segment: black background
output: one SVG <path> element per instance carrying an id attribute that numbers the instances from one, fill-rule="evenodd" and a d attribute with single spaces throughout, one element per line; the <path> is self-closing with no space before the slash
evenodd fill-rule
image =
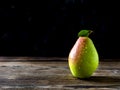
<path id="1" fill-rule="evenodd" d="M 90 29 L 94 31 L 94 33 L 90 35 L 90 37 L 93 41 L 98 51 L 100 58 L 120 58 L 119 37 L 119 7 L 118 2 L 108 1 L 105 2 L 104 0 L 99 1 L 87 0 L 45 0 L 37 2 L 33 1 L 21 1 L 9 0 L 9 2 L 4 0 L 5 1 L 0 3 L 0 56 L 44 56 L 48 57 L 52 56 L 67 57 L 68 55 L 70 50 L 76 41 L 78 37 L 77 38 L 77 33 L 82 29 Z"/>

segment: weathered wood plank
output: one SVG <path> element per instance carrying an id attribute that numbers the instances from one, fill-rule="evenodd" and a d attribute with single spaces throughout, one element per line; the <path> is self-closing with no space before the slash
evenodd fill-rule
<path id="1" fill-rule="evenodd" d="M 67 61 L 67 58 L 65 57 L 62 58 L 61 56 L 61 58 L 57 57 L 46 57 L 48 58 L 44 57 L 0 57 L 0 62 L 25 62 L 32 61 L 30 62 L 43 61 L 57 61 L 55 62 L 59 61 L 57 62 L 62 61 Z"/>
<path id="2" fill-rule="evenodd" d="M 71 89 L 78 90 L 96 90 L 94 89 L 100 90 L 104 90 L 102 89 L 109 90 L 119 90 L 120 88 L 120 62 L 100 62 L 99 68 L 97 70 L 89 79 L 80 79 L 74 78 L 71 74 L 68 66 L 68 62 L 66 60 L 62 60 L 58 62 L 54 60 L 52 61 L 48 60 L 50 61 L 31 61 L 32 59 L 30 60 L 26 60 L 26 62 L 18 61 L 17 62 L 11 61 L 8 62 L 3 60 L 0 63 L 0 90 L 42 90 L 67 90 Z"/>

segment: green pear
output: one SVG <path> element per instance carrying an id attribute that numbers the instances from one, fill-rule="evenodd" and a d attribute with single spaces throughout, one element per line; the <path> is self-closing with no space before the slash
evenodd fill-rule
<path id="1" fill-rule="evenodd" d="M 76 42 L 72 48 L 69 54 L 68 58 L 68 62 L 70 70 L 73 76 L 77 78 L 88 78 L 95 72 L 99 65 L 99 58 L 98 53 L 92 40 L 88 37 L 89 35 L 89 33 L 90 35 L 92 31 L 90 30 L 81 30 L 78 34 L 79 37 L 78 38 Z"/>

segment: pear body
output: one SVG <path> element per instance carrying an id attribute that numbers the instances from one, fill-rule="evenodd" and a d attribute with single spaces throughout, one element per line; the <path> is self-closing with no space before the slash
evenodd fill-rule
<path id="1" fill-rule="evenodd" d="M 74 45 L 71 50 L 69 54 L 68 61 L 70 70 L 73 76 L 79 78 L 88 78 L 95 72 L 98 67 L 99 63 L 99 58 L 98 53 L 96 49 L 92 40 L 88 37 L 79 37 Z"/>

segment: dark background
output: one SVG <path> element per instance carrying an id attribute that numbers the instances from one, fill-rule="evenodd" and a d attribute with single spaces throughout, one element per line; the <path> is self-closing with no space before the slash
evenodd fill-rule
<path id="1" fill-rule="evenodd" d="M 49 57 L 54 56 L 67 57 L 69 53 L 70 50 L 76 41 L 77 37 L 77 33 L 82 29 L 90 29 L 94 31 L 94 33 L 90 35 L 90 37 L 93 41 L 98 51 L 100 58 L 120 58 L 119 37 L 119 10 L 120 12 L 118 2 L 108 1 L 105 2 L 104 0 L 99 1 L 87 0 L 43 0 L 38 2 L 32 1 L 27 2 L 23 1 L 19 1 L 11 0 L 7 1 L 3 0 L 5 1 L 0 3 L 0 56 L 44 56 Z"/>

